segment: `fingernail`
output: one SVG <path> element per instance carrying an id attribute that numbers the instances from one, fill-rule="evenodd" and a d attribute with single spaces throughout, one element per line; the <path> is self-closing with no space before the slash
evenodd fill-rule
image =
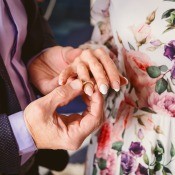
<path id="1" fill-rule="evenodd" d="M 84 90 L 85 92 L 88 96 L 92 96 L 93 92 L 92 88 L 90 86 L 86 86 Z"/>
<path id="2" fill-rule="evenodd" d="M 100 92 L 105 95 L 106 93 L 107 95 L 108 90 L 108 86 L 104 84 L 103 83 L 100 87 Z"/>
<path id="3" fill-rule="evenodd" d="M 58 82 L 59 85 L 63 85 L 63 80 L 59 79 Z"/>
<path id="4" fill-rule="evenodd" d="M 122 77 L 125 79 L 126 84 L 128 84 L 128 79 L 126 77 Z"/>
<path id="5" fill-rule="evenodd" d="M 113 87 L 113 88 L 117 93 L 120 89 L 120 86 L 118 81 L 116 81 L 112 83 Z"/>
<path id="6" fill-rule="evenodd" d="M 113 89 L 117 92 L 119 92 L 120 89 Z"/>
<path id="7" fill-rule="evenodd" d="M 128 83 L 129 82 L 127 78 L 126 77 L 122 77 L 122 79 L 120 87 L 126 86 Z"/>
<path id="8" fill-rule="evenodd" d="M 81 81 L 77 79 L 77 80 L 72 81 L 70 84 L 70 85 L 72 88 L 73 89 L 78 90 L 82 88 L 82 82 Z"/>

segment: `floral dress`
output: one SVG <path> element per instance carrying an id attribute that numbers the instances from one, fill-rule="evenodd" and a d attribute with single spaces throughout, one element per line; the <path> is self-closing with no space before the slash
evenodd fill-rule
<path id="1" fill-rule="evenodd" d="M 129 82 L 127 86 L 122 87 L 118 93 L 112 90 L 110 90 L 106 97 L 105 113 L 106 121 L 99 131 L 93 134 L 88 150 L 86 166 L 86 175 L 168 175 L 170 174 L 175 175 L 175 0 L 130 0 L 126 1 L 122 0 L 97 0 L 92 7 L 92 19 L 96 24 L 90 45 L 93 47 L 100 45 L 108 49 L 111 56 L 123 76 L 127 77 Z"/>

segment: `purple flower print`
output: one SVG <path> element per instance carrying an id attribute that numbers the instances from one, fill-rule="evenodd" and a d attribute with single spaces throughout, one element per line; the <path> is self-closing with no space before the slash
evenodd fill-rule
<path id="1" fill-rule="evenodd" d="M 150 42 L 152 45 L 157 47 L 162 45 L 162 42 L 159 40 L 154 40 Z"/>
<path id="2" fill-rule="evenodd" d="M 171 78 L 174 79 L 175 79 L 175 63 L 171 70 Z"/>
<path id="3" fill-rule="evenodd" d="M 148 175 L 148 173 L 147 168 L 146 168 L 140 164 L 139 165 L 135 173 L 137 175 Z"/>
<path id="4" fill-rule="evenodd" d="M 124 174 L 128 175 L 129 174 L 136 171 L 137 165 L 136 159 L 131 155 L 130 154 L 129 152 L 122 152 L 121 157 L 121 166 Z"/>
<path id="5" fill-rule="evenodd" d="M 175 60 L 175 40 L 173 40 L 169 42 L 167 46 L 166 44 L 164 48 L 165 49 L 164 56 L 165 56 L 171 60 L 171 62 L 174 58 Z"/>
<path id="6" fill-rule="evenodd" d="M 129 149 L 130 152 L 133 156 L 140 157 L 145 153 L 145 149 L 141 144 L 140 142 L 132 142 Z"/>

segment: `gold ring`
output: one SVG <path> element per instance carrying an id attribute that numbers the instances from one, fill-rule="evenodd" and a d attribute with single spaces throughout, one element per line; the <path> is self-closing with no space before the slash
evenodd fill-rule
<path id="1" fill-rule="evenodd" d="M 93 81 L 83 81 L 83 87 L 88 83 L 90 83 L 93 87 L 94 85 Z"/>

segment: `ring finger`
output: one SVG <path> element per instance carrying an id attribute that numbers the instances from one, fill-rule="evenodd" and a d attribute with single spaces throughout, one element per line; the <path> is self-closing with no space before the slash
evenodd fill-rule
<path id="1" fill-rule="evenodd" d="M 91 80 L 89 73 L 89 71 L 86 65 L 82 62 L 80 62 L 77 66 L 77 73 L 78 77 L 82 80 L 83 83 L 84 81 L 84 85 L 83 89 L 84 87 L 84 92 L 89 96 L 91 96 L 93 94 L 94 88 L 93 82 Z"/>

